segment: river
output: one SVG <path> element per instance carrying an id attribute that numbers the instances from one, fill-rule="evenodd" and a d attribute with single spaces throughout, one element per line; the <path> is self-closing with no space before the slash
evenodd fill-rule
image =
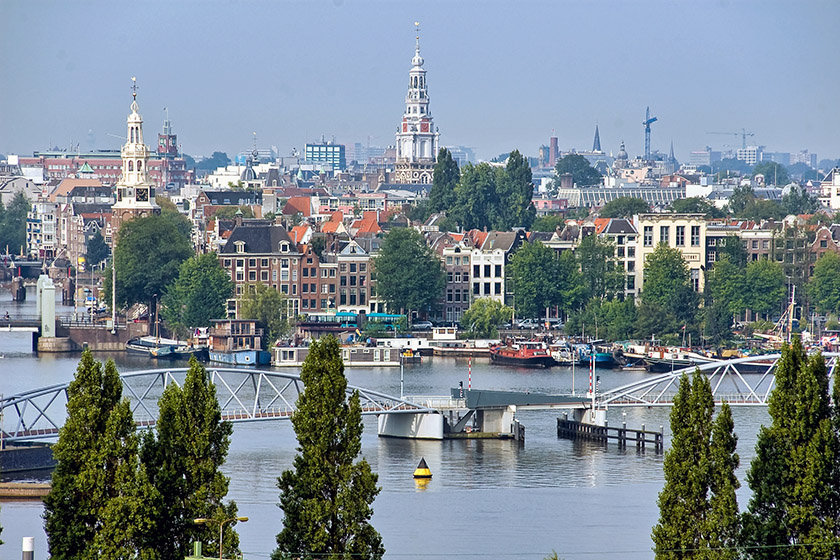
<path id="1" fill-rule="evenodd" d="M 657 496 L 663 485 L 663 455 L 647 452 L 556 438 L 557 411 L 523 411 L 516 414 L 526 428 L 526 441 L 416 441 L 376 437 L 376 418 L 365 416 L 362 453 L 379 477 L 381 492 L 374 502 L 373 526 L 382 534 L 387 559 L 456 558 L 543 559 L 553 551 L 566 560 L 601 558 L 652 559 L 650 532 L 658 517 Z M 250 520 L 237 526 L 245 559 L 267 559 L 275 545 L 274 537 L 282 528 L 282 513 L 278 506 L 277 476 L 292 465 L 296 444 L 291 424 L 285 421 L 236 424 L 224 472 L 231 478 L 229 497 Z M 30 352 L 30 334 L 0 331 L 0 392 L 6 395 L 71 380 L 80 355 L 36 355 Z M 528 370 L 493 365 L 479 358 L 472 363 L 472 388 L 568 394 L 572 389 L 572 368 Z M 37 560 L 48 557 L 40 502 L 2 502 L 0 524 L 3 528 L 0 558 L 19 558 L 22 536 L 35 536 Z M 406 365 L 404 376 L 406 395 L 445 395 L 462 380 L 467 387 L 467 359 L 425 358 L 422 364 Z M 743 483 L 760 424 L 769 422 L 765 408 L 734 408 L 742 466 L 738 473 Z M 400 395 L 399 368 L 347 368 L 348 383 L 394 395 Z M 668 409 L 611 409 L 607 416 L 612 426 L 626 420 L 628 427 L 654 429 L 664 424 L 668 446 Z M 603 390 L 646 377 L 647 373 L 598 370 Z M 97 353 L 97 359 L 113 358 L 122 372 L 158 367 L 148 359 Z M 427 487 L 418 489 L 411 474 L 423 457 L 434 475 Z M 0 305 L 0 313 L 34 314 L 34 302 Z M 588 372 L 578 369 L 574 377 L 575 392 L 587 391 Z M 748 500 L 749 490 L 743 486 L 738 494 L 742 509 Z"/>

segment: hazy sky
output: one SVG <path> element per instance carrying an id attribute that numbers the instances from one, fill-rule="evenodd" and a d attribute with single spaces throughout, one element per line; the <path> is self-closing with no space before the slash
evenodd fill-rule
<path id="1" fill-rule="evenodd" d="M 751 141 L 773 151 L 812 150 L 821 158 L 840 157 L 840 49 L 836 36 L 840 2 L 703 0 L 494 2 L 440 1 L 185 1 L 165 2 L 0 0 L 0 153 L 22 153 L 79 143 L 82 148 L 119 148 L 131 99 L 131 76 L 137 76 L 147 144 L 153 144 L 167 108 L 184 153 L 206 156 L 216 149 L 232 155 L 251 146 L 254 131 L 260 147 L 277 146 L 284 154 L 324 135 L 352 147 L 353 142 L 390 145 L 402 114 L 414 41 L 413 21 L 419 20 L 433 116 L 441 134 L 441 145 L 471 145 L 483 159 L 516 148 L 532 156 L 555 130 L 561 149 L 591 149 L 595 124 L 599 123 L 603 150 L 616 152 L 623 139 L 631 156 L 644 151 L 643 120 L 646 105 L 660 121 L 653 125 L 652 148 L 667 151 L 672 139 L 679 159 L 707 145 L 740 147 L 740 135 L 709 135 L 707 131 L 753 131 Z"/>

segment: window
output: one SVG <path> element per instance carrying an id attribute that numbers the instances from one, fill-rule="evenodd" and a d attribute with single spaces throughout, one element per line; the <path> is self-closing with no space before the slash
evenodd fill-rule
<path id="1" fill-rule="evenodd" d="M 670 226 L 660 226 L 660 242 L 668 244 L 669 240 Z"/>
<path id="2" fill-rule="evenodd" d="M 753 240 L 752 243 L 752 247 L 753 249 L 757 249 L 758 247 L 758 242 L 757 240 Z"/>
<path id="3" fill-rule="evenodd" d="M 634 272 L 635 270 L 635 261 L 627 261 L 627 271 L 630 272 Z"/>
<path id="4" fill-rule="evenodd" d="M 627 247 L 627 257 L 630 258 L 635 258 L 635 247 L 629 246 L 631 247 Z"/>
<path id="5" fill-rule="evenodd" d="M 481 268 L 480 265 L 474 265 L 473 268 L 473 275 L 475 278 L 479 278 L 481 276 L 480 271 Z"/>
<path id="6" fill-rule="evenodd" d="M 269 274 L 267 270 L 262 270 L 260 273 L 260 278 L 262 282 L 268 282 L 269 278 Z"/>
<path id="7" fill-rule="evenodd" d="M 476 283 L 473 284 L 473 294 L 478 295 L 480 295 L 480 284 L 476 282 Z"/>
<path id="8" fill-rule="evenodd" d="M 340 285 L 343 286 L 347 286 L 348 282 L 347 281 L 347 276 L 341 276 L 340 279 Z"/>
<path id="9" fill-rule="evenodd" d="M 691 246 L 695 247 L 700 246 L 700 226 L 691 226 Z"/>
<path id="10" fill-rule="evenodd" d="M 625 241 L 625 237 L 622 235 L 618 235 L 617 238 L 617 245 L 624 245 Z"/>
<path id="11" fill-rule="evenodd" d="M 484 285 L 484 295 L 491 295 L 491 285 L 489 282 L 485 282 Z"/>
<path id="12" fill-rule="evenodd" d="M 462 281 L 462 275 L 460 271 L 456 272 L 455 271 L 454 280 L 457 283 L 461 283 Z"/>
<path id="13" fill-rule="evenodd" d="M 281 281 L 284 282 L 288 282 L 289 280 L 289 271 L 287 270 L 281 270 Z"/>
<path id="14" fill-rule="evenodd" d="M 268 267 L 269 265 L 269 259 L 265 258 L 266 259 L 261 259 L 261 266 L 264 267 Z"/>
<path id="15" fill-rule="evenodd" d="M 242 270 L 237 270 L 236 273 L 236 281 L 239 282 L 244 281 L 244 271 Z"/>
<path id="16" fill-rule="evenodd" d="M 309 284 L 305 283 L 303 284 L 302 285 L 302 292 L 304 293 L 308 293 L 309 291 Z"/>
<path id="17" fill-rule="evenodd" d="M 224 268 L 230 268 L 231 264 L 231 259 L 224 259 Z"/>
<path id="18" fill-rule="evenodd" d="M 285 259 L 281 259 L 281 268 L 288 269 L 289 267 L 289 259 L 283 258 Z"/>
<path id="19" fill-rule="evenodd" d="M 350 286 L 356 286 L 357 284 L 357 277 L 355 276 L 351 276 L 349 277 L 350 281 Z"/>
<path id="20" fill-rule="evenodd" d="M 248 264 L 249 268 L 255 268 L 256 266 L 256 259 L 252 258 L 248 260 Z"/>
<path id="21" fill-rule="evenodd" d="M 302 271 L 302 276 L 306 278 L 309 276 L 309 269 L 307 268 L 303 268 Z"/>
<path id="22" fill-rule="evenodd" d="M 349 267 L 349 271 L 352 273 L 355 273 L 357 268 L 357 267 L 356 263 L 350 263 Z"/>
<path id="23" fill-rule="evenodd" d="M 496 266 L 495 264 L 495 276 L 500 278 L 501 276 L 502 278 L 502 265 L 497 264 Z"/>
<path id="24" fill-rule="evenodd" d="M 453 260 L 451 256 L 447 256 L 446 259 L 446 264 L 449 265 L 453 264 Z"/>
<path id="25" fill-rule="evenodd" d="M 635 276 L 631 275 L 627 277 L 627 289 L 630 290 L 634 290 L 635 288 Z"/>
<path id="26" fill-rule="evenodd" d="M 617 257 L 620 258 L 624 258 L 625 254 L 625 247 L 621 246 L 619 247 L 617 247 Z"/>
<path id="27" fill-rule="evenodd" d="M 340 271 L 343 272 L 347 272 L 347 264 L 345 263 L 341 263 L 339 267 Z"/>
<path id="28" fill-rule="evenodd" d="M 498 282 L 494 284 L 495 288 L 495 292 L 494 290 L 495 295 L 501 295 L 502 291 L 502 284 L 499 282 Z"/>
<path id="29" fill-rule="evenodd" d="M 465 265 L 469 265 L 469 256 L 466 256 L 466 255 L 462 257 L 462 264 Z"/>
<path id="30" fill-rule="evenodd" d="M 823 239 L 821 240 L 820 241 L 820 247 L 822 248 L 826 248 L 827 246 L 827 240 Z"/>
<path id="31" fill-rule="evenodd" d="M 762 249 L 769 249 L 769 240 L 762 240 Z"/>
<path id="32" fill-rule="evenodd" d="M 490 277 L 491 275 L 491 265 L 487 264 L 485 265 L 484 266 L 484 277 Z"/>
<path id="33" fill-rule="evenodd" d="M 292 281 L 295 282 L 298 280 L 298 272 L 297 270 L 293 270 L 292 273 Z"/>
<path id="34" fill-rule="evenodd" d="M 676 246 L 685 246 L 685 226 L 676 226 Z"/>
<path id="35" fill-rule="evenodd" d="M 699 291 L 700 270 L 696 269 L 690 269 L 690 280 L 694 291 Z"/>
<path id="36" fill-rule="evenodd" d="M 453 272 L 449 271 L 446 274 L 446 282 L 448 283 L 452 283 L 453 281 Z"/>
<path id="37" fill-rule="evenodd" d="M 326 284 L 322 284 L 321 287 L 321 293 L 323 294 L 327 294 L 328 292 L 328 285 Z"/>
<path id="38" fill-rule="evenodd" d="M 453 291 L 450 289 L 449 288 L 446 292 L 446 301 L 449 302 L 453 302 Z"/>
<path id="39" fill-rule="evenodd" d="M 461 299 L 461 294 L 459 290 L 455 290 L 454 293 L 454 301 L 460 303 Z"/>
<path id="40" fill-rule="evenodd" d="M 643 244 L 645 247 L 649 247 L 653 246 L 653 226 L 644 226 L 643 232 Z"/>
<path id="41" fill-rule="evenodd" d="M 327 269 L 322 269 L 321 273 L 321 277 L 323 278 L 327 278 L 328 277 L 328 273 Z"/>

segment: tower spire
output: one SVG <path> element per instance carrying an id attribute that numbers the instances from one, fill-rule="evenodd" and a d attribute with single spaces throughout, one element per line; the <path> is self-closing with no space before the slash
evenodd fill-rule
<path id="1" fill-rule="evenodd" d="M 419 21 L 414 21 L 415 28 L 416 48 L 416 52 L 419 53 L 420 49 L 420 25 Z"/>
<path id="2" fill-rule="evenodd" d="M 137 84 L 136 83 L 136 77 L 131 77 L 133 84 L 131 88 L 133 92 L 133 100 L 136 101 L 136 97 L 137 93 L 136 92 L 138 88 Z"/>
<path id="3" fill-rule="evenodd" d="M 596 123 L 596 127 L 593 145 L 593 152 L 601 152 L 601 146 L 598 123 Z"/>

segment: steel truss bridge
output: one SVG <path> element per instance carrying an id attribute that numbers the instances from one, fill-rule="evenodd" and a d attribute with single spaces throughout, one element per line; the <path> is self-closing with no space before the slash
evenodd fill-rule
<path id="1" fill-rule="evenodd" d="M 725 401 L 731 406 L 766 406 L 775 383 L 776 366 L 781 354 L 769 354 L 709 363 L 696 367 L 709 378 L 715 401 L 718 405 Z M 679 380 L 683 373 L 691 374 L 695 369 L 695 365 L 666 373 L 648 377 L 642 380 L 599 393 L 595 400 L 595 408 L 614 407 L 640 407 L 671 406 L 679 386 Z M 840 353 L 824 353 L 830 379 L 833 378 L 840 357 Z"/>
<path id="2" fill-rule="evenodd" d="M 295 410 L 295 404 L 304 387 L 299 374 L 291 373 L 229 368 L 213 368 L 207 370 L 215 386 L 223 420 L 237 423 L 289 419 Z M 14 442 L 56 438 L 66 416 L 68 382 L 0 398 L 0 436 L 4 442 Z M 128 373 L 121 375 L 123 397 L 129 399 L 134 418 L 139 428 L 148 428 L 154 425 L 158 416 L 158 400 L 166 386 L 172 383 L 182 386 L 188 368 L 148 370 Z M 347 385 L 347 395 L 358 391 L 363 415 L 372 415 L 433 412 L 428 406 L 368 389 Z"/>

